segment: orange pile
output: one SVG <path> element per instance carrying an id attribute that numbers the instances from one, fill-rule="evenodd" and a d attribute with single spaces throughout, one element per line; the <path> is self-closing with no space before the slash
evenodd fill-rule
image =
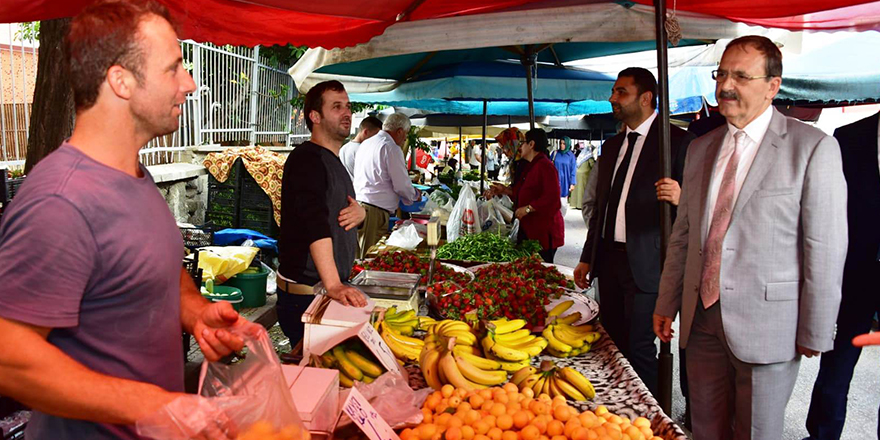
<path id="1" fill-rule="evenodd" d="M 533 391 L 527 388 L 520 392 L 515 384 L 509 383 L 503 386 L 480 390 L 457 389 L 447 384 L 427 398 L 422 409 L 424 420 L 418 427 L 404 429 L 400 434 L 401 440 L 663 440 L 653 435 L 648 419 L 640 417 L 633 421 L 610 413 L 603 405 L 594 410 L 580 413 L 568 404 L 562 396 L 551 398 L 545 393 L 536 398 Z"/>

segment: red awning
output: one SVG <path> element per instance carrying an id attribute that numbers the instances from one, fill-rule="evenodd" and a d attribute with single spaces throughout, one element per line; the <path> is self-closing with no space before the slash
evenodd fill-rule
<path id="1" fill-rule="evenodd" d="M 286 44 L 331 48 L 350 46 L 367 41 L 396 22 L 495 12 L 523 6 L 531 8 L 560 4 L 557 1 L 523 0 L 355 0 L 332 2 L 300 0 L 158 0 L 169 8 L 179 25 L 181 38 L 244 46 Z M 880 20 L 880 3 L 863 0 L 677 0 L 668 4 L 670 8 L 674 5 L 680 10 L 706 14 L 769 27 L 779 27 L 794 30 L 876 29 Z M 0 5 L 0 22 L 20 22 L 73 16 L 92 0 L 1 0 Z M 641 4 L 652 5 L 652 0 L 635 0 Z M 589 3 L 602 0 L 583 0 Z"/>

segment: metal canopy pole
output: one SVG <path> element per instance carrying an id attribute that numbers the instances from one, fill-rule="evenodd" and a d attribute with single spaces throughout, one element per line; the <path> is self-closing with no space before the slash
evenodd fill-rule
<path id="1" fill-rule="evenodd" d="M 485 99 L 483 102 L 483 114 L 482 137 L 482 147 L 480 171 L 480 194 L 483 194 L 485 190 L 484 188 L 486 159 L 487 149 L 487 138 L 486 140 L 487 132 L 488 119 L 487 110 L 487 102 Z"/>
<path id="2" fill-rule="evenodd" d="M 458 171 L 462 170 L 463 162 L 463 155 L 464 143 L 462 135 L 462 128 L 463 127 L 459 126 L 459 158 Z"/>
<path id="3" fill-rule="evenodd" d="M 654 0 L 658 70 L 658 95 L 659 117 L 660 157 L 661 177 L 670 177 L 672 173 L 671 166 L 671 156 L 669 118 L 667 37 L 666 28 L 666 0 Z M 671 344 L 661 341 L 658 362 L 658 401 L 662 409 L 667 415 L 671 413 L 672 394 L 673 358 L 671 351 Z M 661 203 L 661 269 L 666 259 L 666 251 L 672 226 L 671 215 L 671 206 L 669 202 Z"/>
<path id="4" fill-rule="evenodd" d="M 525 46 L 525 52 L 521 58 L 521 62 L 526 70 L 526 77 L 528 100 L 528 105 L 530 124 L 530 130 L 535 129 L 535 122 L 534 99 L 533 94 L 532 73 L 536 62 L 537 56 L 532 46 Z"/>

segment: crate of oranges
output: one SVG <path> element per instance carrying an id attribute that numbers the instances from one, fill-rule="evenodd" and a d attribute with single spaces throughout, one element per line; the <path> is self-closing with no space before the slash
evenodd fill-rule
<path id="1" fill-rule="evenodd" d="M 535 395 L 532 389 L 526 388 L 520 391 L 516 385 L 509 383 L 503 386 L 471 391 L 447 385 L 429 395 L 422 408 L 424 421 L 415 427 L 404 429 L 400 434 L 401 440 L 607 440 L 663 440 L 652 432 L 649 420 L 643 417 L 632 420 L 612 414 L 603 405 L 594 410 L 581 412 L 568 405 L 563 396 L 552 398 L 547 394 Z"/>

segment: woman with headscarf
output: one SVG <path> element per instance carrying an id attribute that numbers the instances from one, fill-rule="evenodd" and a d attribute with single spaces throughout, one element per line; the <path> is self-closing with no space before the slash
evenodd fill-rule
<path id="1" fill-rule="evenodd" d="M 556 168 L 560 185 L 560 197 L 566 200 L 561 202 L 566 208 L 568 203 L 567 199 L 570 193 L 574 190 L 576 183 L 576 172 L 577 168 L 575 156 L 572 151 L 572 141 L 570 137 L 564 137 L 558 150 L 552 154 L 551 159 Z"/>
<path id="2" fill-rule="evenodd" d="M 540 129 L 533 129 L 526 133 L 525 140 L 519 147 L 523 163 L 514 184 L 510 187 L 495 183 L 486 193 L 486 199 L 499 195 L 509 195 L 514 202 L 515 216 L 520 222 L 518 241 L 529 239 L 538 241 L 542 247 L 540 255 L 546 262 L 552 263 L 558 248 L 564 244 L 564 224 L 560 208 L 561 208 L 558 175 L 548 155 L 549 144 L 546 133 Z"/>

